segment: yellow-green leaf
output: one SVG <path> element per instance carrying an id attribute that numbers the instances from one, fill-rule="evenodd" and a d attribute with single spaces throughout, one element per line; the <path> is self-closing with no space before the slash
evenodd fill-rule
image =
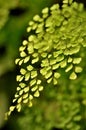
<path id="1" fill-rule="evenodd" d="M 52 77 L 48 79 L 47 82 L 48 83 L 50 83 L 52 81 Z"/>
<path id="2" fill-rule="evenodd" d="M 39 91 L 42 91 L 43 90 L 43 86 L 39 86 Z"/>
<path id="3" fill-rule="evenodd" d="M 25 39 L 22 44 L 25 45 L 29 44 L 28 43 L 27 39 L 26 41 Z"/>
<path id="4" fill-rule="evenodd" d="M 73 59 L 70 57 L 68 59 L 68 63 L 71 63 Z"/>
<path id="5" fill-rule="evenodd" d="M 27 99 L 29 98 L 25 99 L 24 98 L 23 103 L 26 103 L 24 104 L 28 103 L 29 100 Z"/>
<path id="6" fill-rule="evenodd" d="M 82 58 L 81 57 L 79 58 L 74 58 L 73 61 L 74 64 L 79 64 L 81 62 Z"/>
<path id="7" fill-rule="evenodd" d="M 36 91 L 38 88 L 37 84 L 36 86 L 35 86 L 32 88 L 31 89 L 32 92 Z"/>
<path id="8" fill-rule="evenodd" d="M 16 101 L 19 103 L 21 103 L 22 99 L 22 97 L 21 97 Z"/>
<path id="9" fill-rule="evenodd" d="M 53 70 L 58 69 L 60 65 L 58 64 L 56 64 L 52 66 L 52 68 Z"/>
<path id="10" fill-rule="evenodd" d="M 18 104 L 16 107 L 18 112 L 22 111 L 21 110 L 21 104 Z"/>
<path id="11" fill-rule="evenodd" d="M 28 93 L 27 93 L 23 95 L 23 99 L 27 98 L 28 97 Z"/>
<path id="12" fill-rule="evenodd" d="M 35 15 L 33 18 L 34 21 L 39 21 L 40 20 L 40 16 L 39 15 Z"/>
<path id="13" fill-rule="evenodd" d="M 24 88 L 23 90 L 26 94 L 29 90 L 29 86 L 28 86 Z"/>
<path id="14" fill-rule="evenodd" d="M 32 105 L 32 101 L 29 101 L 28 106 L 31 107 L 32 107 L 33 103 Z"/>
<path id="15" fill-rule="evenodd" d="M 75 72 L 78 73 L 82 72 L 83 69 L 81 68 L 83 67 L 75 66 Z"/>
<path id="16" fill-rule="evenodd" d="M 33 59 L 31 63 L 33 64 L 39 61 L 39 57 L 35 57 L 37 58 Z"/>
<path id="17" fill-rule="evenodd" d="M 38 90 L 34 93 L 34 97 L 39 97 L 40 95 Z"/>
<path id="18" fill-rule="evenodd" d="M 32 101 L 33 97 L 30 93 L 29 98 L 30 101 L 31 99 Z"/>
<path id="19" fill-rule="evenodd" d="M 31 78 L 35 78 L 37 75 L 37 71 L 31 71 Z"/>
<path id="20" fill-rule="evenodd" d="M 21 57 L 25 57 L 26 55 L 26 54 L 23 50 L 20 54 Z"/>
<path id="21" fill-rule="evenodd" d="M 30 60 L 30 56 L 26 56 L 28 57 L 26 57 L 25 56 L 24 63 L 26 63 Z"/>
<path id="22" fill-rule="evenodd" d="M 37 81 L 37 85 L 41 84 L 41 80 L 38 79 Z"/>
<path id="23" fill-rule="evenodd" d="M 15 60 L 15 64 L 19 64 L 17 63 L 21 60 L 19 58 Z"/>
<path id="24" fill-rule="evenodd" d="M 20 82 L 23 80 L 24 76 L 18 75 L 17 74 L 16 80 Z"/>
<path id="25" fill-rule="evenodd" d="M 27 85 L 26 84 L 21 82 L 19 85 L 22 89 L 23 88 Z"/>
<path id="26" fill-rule="evenodd" d="M 76 79 L 77 77 L 76 73 L 74 72 L 72 72 L 69 78 L 72 80 Z"/>
<path id="27" fill-rule="evenodd" d="M 22 64 L 24 60 L 23 59 L 19 61 L 19 65 L 23 65 Z"/>
<path id="28" fill-rule="evenodd" d="M 34 79 L 30 81 L 30 86 L 32 86 L 36 84 L 36 79 Z"/>
<path id="29" fill-rule="evenodd" d="M 13 110 L 14 112 L 15 107 L 16 106 L 10 106 L 9 110 L 12 112 Z"/>
<path id="30" fill-rule="evenodd" d="M 52 75 L 52 71 L 48 72 L 47 73 L 45 76 L 46 79 L 50 78 Z"/>
<path id="31" fill-rule="evenodd" d="M 48 7 L 47 7 L 43 9 L 42 11 L 43 15 L 44 13 L 48 13 L 49 9 Z"/>
<path id="32" fill-rule="evenodd" d="M 27 49 L 30 55 L 31 54 L 35 51 L 34 50 L 33 45 L 31 44 L 29 44 Z"/>
<path id="33" fill-rule="evenodd" d="M 27 70 L 31 71 L 32 69 L 33 71 L 33 66 L 29 65 L 28 67 L 27 65 Z"/>
<path id="34" fill-rule="evenodd" d="M 54 76 L 57 80 L 61 75 L 59 74 L 61 73 L 56 72 L 55 71 Z"/>
<path id="35" fill-rule="evenodd" d="M 19 93 L 19 95 L 22 95 L 23 94 L 23 90 L 20 90 Z"/>
<path id="36" fill-rule="evenodd" d="M 63 68 L 67 66 L 67 62 L 68 61 L 64 60 L 61 62 L 60 63 L 61 68 Z"/>
<path id="37" fill-rule="evenodd" d="M 58 82 L 56 78 L 53 78 L 53 83 L 55 86 Z"/>
<path id="38" fill-rule="evenodd" d="M 73 67 L 73 65 L 71 64 L 66 68 L 65 72 L 66 72 L 70 71 Z"/>
<path id="39" fill-rule="evenodd" d="M 25 81 L 28 81 L 30 77 L 30 73 L 26 73 L 25 76 Z"/>
<path id="40" fill-rule="evenodd" d="M 26 71 L 25 69 L 21 68 L 20 71 L 21 74 L 24 75 L 25 75 Z"/>
<path id="41" fill-rule="evenodd" d="M 19 49 L 19 51 L 24 51 L 26 47 L 25 46 L 21 46 Z"/>

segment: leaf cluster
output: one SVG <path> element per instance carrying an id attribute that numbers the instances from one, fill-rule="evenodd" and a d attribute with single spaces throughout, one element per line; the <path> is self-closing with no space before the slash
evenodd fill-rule
<path id="1" fill-rule="evenodd" d="M 84 129 L 82 125 L 82 121 L 86 120 L 86 114 L 84 117 L 82 110 L 86 110 L 86 98 L 85 94 L 86 90 L 86 82 L 84 81 L 85 71 L 86 73 L 85 64 L 86 57 L 85 59 L 86 51 L 85 53 L 86 41 L 86 28 L 85 24 L 86 22 L 85 18 L 86 12 L 84 11 L 83 4 L 79 4 L 75 2 L 64 0 L 63 3 L 61 10 L 58 4 L 53 5 L 50 9 L 47 7 L 42 10 L 42 16 L 36 15 L 34 16 L 32 21 L 29 22 L 29 27 L 27 27 L 27 31 L 29 36 L 28 40 L 24 40 L 20 48 L 19 47 L 20 57 L 16 59 L 15 63 L 19 65 L 20 67 L 20 73 L 16 78 L 19 84 L 17 88 L 17 91 L 13 100 L 13 104 L 17 104 L 12 106 L 11 106 L 8 113 L 6 113 L 6 117 L 7 115 L 8 117 L 15 108 L 20 112 L 23 105 L 23 104 L 27 104 L 31 108 L 35 99 L 35 98 L 40 96 L 41 91 L 47 87 L 48 85 L 53 86 L 51 87 L 56 86 L 58 91 L 57 92 L 56 98 L 58 105 L 58 110 L 57 110 L 59 121 L 57 121 L 57 127 L 62 128 L 65 130 L 77 130 Z M 85 82 L 84 84 L 82 83 Z"/>

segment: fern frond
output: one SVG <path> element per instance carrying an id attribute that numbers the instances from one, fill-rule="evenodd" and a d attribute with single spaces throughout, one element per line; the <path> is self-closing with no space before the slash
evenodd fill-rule
<path id="1" fill-rule="evenodd" d="M 86 28 L 85 24 L 86 20 L 85 15 L 82 15 L 84 11 L 83 4 L 79 4 L 70 0 L 68 4 L 68 0 L 64 0 L 63 3 L 62 9 L 59 8 L 59 4 L 57 4 L 53 5 L 50 9 L 47 7 L 46 8 L 42 10 L 42 17 L 38 16 L 40 15 L 34 15 L 33 20 L 29 22 L 29 26 L 27 28 L 28 36 L 29 34 L 28 40 L 24 40 L 20 48 L 19 47 L 20 57 L 14 62 L 19 65 L 21 69 L 20 68 L 20 73 L 16 78 L 19 84 L 18 88 L 17 86 L 17 91 L 13 100 L 14 106 L 11 106 L 8 113 L 6 113 L 6 117 L 8 117 L 15 108 L 19 111 L 21 110 L 22 106 L 22 104 L 26 104 L 30 107 L 32 107 L 34 98 L 39 97 L 44 88 L 44 83 L 49 84 L 53 83 L 51 84 L 54 86 L 58 86 L 59 80 L 60 79 L 61 79 L 63 75 L 62 76 L 63 73 L 68 77 L 67 80 L 74 80 L 78 79 L 80 75 L 79 73 L 81 73 L 82 75 L 83 69 L 83 60 L 85 55 L 83 53 L 84 48 L 85 50 L 86 44 Z M 76 117 L 74 117 L 74 120 L 76 120 Z M 71 127 L 67 125 L 67 128 Z M 33 32 L 32 34 L 30 33 Z M 84 100 L 83 103 L 85 102 Z"/>

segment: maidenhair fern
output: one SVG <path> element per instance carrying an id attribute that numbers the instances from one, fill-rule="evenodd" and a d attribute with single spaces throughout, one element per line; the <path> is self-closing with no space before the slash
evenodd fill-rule
<path id="1" fill-rule="evenodd" d="M 86 90 L 86 82 L 82 86 L 83 82 L 86 75 L 84 71 L 86 72 L 85 66 L 85 62 L 86 58 L 85 59 L 86 51 L 85 53 L 86 41 L 86 19 L 85 17 L 86 13 L 84 9 L 83 4 L 79 4 L 75 2 L 72 2 L 72 0 L 63 0 L 63 4 L 61 8 L 60 9 L 59 4 L 57 4 L 53 5 L 50 9 L 47 7 L 42 10 L 42 16 L 36 15 L 34 16 L 32 21 L 29 22 L 29 26 L 27 28 L 28 36 L 29 34 L 28 40 L 24 40 L 20 48 L 19 47 L 20 57 L 14 62 L 20 66 L 20 73 L 16 78 L 19 84 L 18 88 L 17 86 L 17 91 L 13 100 L 14 105 L 9 108 L 9 112 L 6 113 L 6 118 L 8 117 L 15 108 L 20 112 L 23 104 L 27 104 L 31 108 L 36 97 L 39 97 L 44 88 L 48 86 L 49 84 L 53 87 L 54 86 L 60 86 L 60 91 L 58 90 L 57 102 L 60 108 L 56 111 L 59 111 L 58 118 L 59 116 L 59 122 L 57 123 L 59 127 L 63 128 L 65 130 L 80 130 L 80 122 L 83 117 L 80 109 L 83 108 L 86 112 L 86 98 L 85 94 Z M 84 119 L 86 122 L 86 115 L 84 115 Z M 76 87 L 75 91 L 74 91 L 73 87 Z M 71 115 L 69 118 L 68 114 Z M 65 82 L 66 84 L 68 86 L 65 86 Z M 73 101 L 73 104 L 70 102 Z M 79 106 L 82 105 L 83 107 Z"/>

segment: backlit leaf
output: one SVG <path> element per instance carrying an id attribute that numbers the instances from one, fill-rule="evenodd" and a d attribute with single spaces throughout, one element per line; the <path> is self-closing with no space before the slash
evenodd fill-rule
<path id="1" fill-rule="evenodd" d="M 72 80 L 76 79 L 77 77 L 76 73 L 74 72 L 72 72 L 69 78 Z"/>
<path id="2" fill-rule="evenodd" d="M 82 70 L 82 67 L 78 66 L 75 66 L 75 72 L 78 73 L 82 72 L 83 68 Z"/>
<path id="3" fill-rule="evenodd" d="M 30 77 L 30 73 L 26 73 L 25 76 L 25 81 L 28 81 Z"/>
<path id="4" fill-rule="evenodd" d="M 34 97 L 39 97 L 40 95 L 38 90 L 34 93 Z"/>

